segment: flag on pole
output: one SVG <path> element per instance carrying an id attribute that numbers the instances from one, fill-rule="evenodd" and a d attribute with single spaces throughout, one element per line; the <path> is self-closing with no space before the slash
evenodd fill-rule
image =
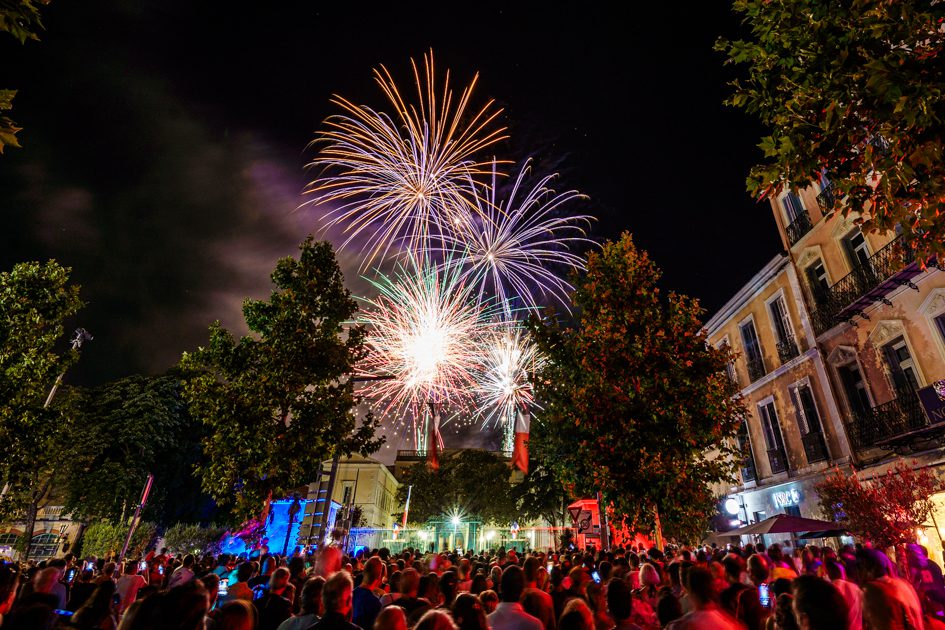
<path id="1" fill-rule="evenodd" d="M 435 471 L 439 469 L 439 460 L 438 455 L 439 439 L 438 426 L 440 417 L 433 402 L 429 402 L 431 413 L 431 417 L 427 442 L 427 448 L 428 462 L 431 469 Z"/>
<path id="2" fill-rule="evenodd" d="M 512 459 L 513 466 L 526 473 L 528 472 L 529 458 L 527 444 L 529 436 L 530 424 L 530 417 L 527 409 L 523 409 L 516 412 L 516 417 L 514 431 L 514 445 Z"/>

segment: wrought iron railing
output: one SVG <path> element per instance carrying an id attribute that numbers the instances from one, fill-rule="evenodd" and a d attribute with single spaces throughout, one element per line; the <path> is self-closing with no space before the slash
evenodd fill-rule
<path id="1" fill-rule="evenodd" d="M 812 229 L 812 225 L 809 214 L 806 210 L 799 215 L 792 222 L 786 226 L 785 231 L 790 245 L 794 245 L 806 234 Z"/>
<path id="2" fill-rule="evenodd" d="M 850 437 L 856 448 L 863 449 L 869 448 L 886 439 L 926 427 L 929 423 L 923 411 L 918 396 L 912 395 L 897 398 L 867 410 L 855 411 L 848 421 L 848 425 Z"/>
<path id="3" fill-rule="evenodd" d="M 780 361 L 783 364 L 788 362 L 799 355 L 799 348 L 793 335 L 787 334 L 777 345 L 777 350 Z"/>
<path id="4" fill-rule="evenodd" d="M 788 469 L 787 458 L 783 448 L 767 449 L 767 455 L 772 474 L 776 474 L 784 472 Z"/>
<path id="5" fill-rule="evenodd" d="M 825 442 L 823 434 L 819 431 L 812 431 L 802 437 L 802 441 L 804 448 L 807 460 L 810 463 L 825 461 L 829 458 L 829 454 Z"/>
<path id="6" fill-rule="evenodd" d="M 828 182 L 823 187 L 821 191 L 817 196 L 817 203 L 823 213 L 826 214 L 832 211 L 836 205 L 836 194 L 834 185 L 832 182 Z"/>
<path id="7" fill-rule="evenodd" d="M 753 359 L 747 357 L 746 362 L 747 370 L 750 382 L 753 382 L 761 378 L 767 373 L 764 365 L 763 358 L 759 356 L 759 357 Z"/>
<path id="8" fill-rule="evenodd" d="M 908 248 L 903 248 L 901 236 L 895 238 L 871 256 L 865 263 L 857 265 L 852 271 L 825 291 L 818 291 L 813 294 L 818 306 L 812 315 L 812 320 L 817 334 L 824 332 L 848 317 L 838 317 L 841 312 L 862 297 L 888 280 L 912 261 L 912 255 Z"/>

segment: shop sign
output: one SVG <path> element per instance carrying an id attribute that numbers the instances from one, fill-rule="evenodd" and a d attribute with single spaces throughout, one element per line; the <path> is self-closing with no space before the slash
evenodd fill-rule
<path id="1" fill-rule="evenodd" d="M 785 507 L 800 505 L 800 494 L 796 488 L 792 488 L 788 490 L 775 492 L 772 495 L 773 502 L 776 509 L 781 509 Z"/>
<path id="2" fill-rule="evenodd" d="M 918 395 L 929 421 L 933 424 L 945 422 L 945 380 L 941 380 L 933 383 L 929 386 L 918 390 Z"/>

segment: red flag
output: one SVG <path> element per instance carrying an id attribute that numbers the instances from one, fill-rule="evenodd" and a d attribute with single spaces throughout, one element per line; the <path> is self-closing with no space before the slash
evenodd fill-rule
<path id="1" fill-rule="evenodd" d="M 529 436 L 530 422 L 529 413 L 527 409 L 523 409 L 516 414 L 516 418 L 514 430 L 514 448 L 512 458 L 512 465 L 525 473 L 528 473 L 529 458 L 527 444 Z"/>
<path id="2" fill-rule="evenodd" d="M 428 462 L 431 469 L 435 471 L 439 469 L 438 447 L 439 435 L 438 430 L 439 416 L 436 412 L 434 403 L 430 402 L 429 404 L 431 412 L 430 429 L 427 441 L 427 448 Z"/>

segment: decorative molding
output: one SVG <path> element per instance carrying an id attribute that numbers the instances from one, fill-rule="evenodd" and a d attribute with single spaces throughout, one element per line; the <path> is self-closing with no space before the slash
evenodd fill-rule
<path id="1" fill-rule="evenodd" d="M 844 216 L 843 216 L 838 213 L 836 220 L 831 232 L 833 238 L 837 239 L 842 238 L 849 234 L 853 229 L 859 227 L 854 221 L 860 217 L 859 213 L 851 212 Z"/>
<path id="2" fill-rule="evenodd" d="M 843 366 L 856 361 L 857 359 L 857 353 L 854 347 L 841 345 L 837 347 L 828 355 L 827 360 L 829 364 L 836 367 Z"/>
<path id="3" fill-rule="evenodd" d="M 804 270 L 817 259 L 823 260 L 822 248 L 818 245 L 807 247 L 803 250 L 797 260 L 796 266 L 800 269 Z"/>
<path id="4" fill-rule="evenodd" d="M 936 288 L 931 291 L 919 308 L 919 311 L 929 317 L 935 317 L 945 311 L 945 288 Z"/>
<path id="5" fill-rule="evenodd" d="M 904 336 L 905 330 L 904 326 L 901 320 L 881 320 L 874 328 L 868 337 L 874 347 L 878 348 L 899 336 Z"/>

